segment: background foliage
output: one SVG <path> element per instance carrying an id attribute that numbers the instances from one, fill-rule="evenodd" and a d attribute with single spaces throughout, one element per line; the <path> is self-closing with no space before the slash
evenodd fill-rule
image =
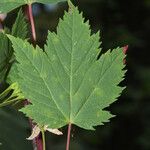
<path id="1" fill-rule="evenodd" d="M 150 94 L 150 61 L 149 56 L 150 52 L 149 50 L 150 44 L 149 40 L 150 30 L 150 0 L 137 0 L 133 1 L 129 0 L 124 1 L 116 0 L 81 0 L 75 2 L 84 13 L 84 16 L 90 20 L 90 25 L 91 23 L 93 32 L 101 29 L 103 51 L 104 51 L 111 47 L 122 46 L 128 44 L 129 48 L 127 62 L 128 70 L 127 77 L 123 84 L 127 85 L 128 88 L 120 98 L 120 100 L 116 102 L 108 109 L 118 116 L 112 119 L 111 122 L 97 128 L 96 132 L 90 131 L 84 131 L 76 127 L 73 127 L 72 136 L 71 150 L 81 150 L 85 149 L 94 150 L 114 150 L 118 149 L 125 150 L 150 150 L 150 116 L 150 100 L 149 102 Z M 39 44 L 42 48 L 45 42 L 47 34 L 47 29 L 54 30 L 58 22 L 58 18 L 63 16 L 64 9 L 67 9 L 67 4 L 62 2 L 59 6 L 49 5 L 46 6 L 42 5 L 34 4 L 34 11 Z M 57 150 L 64 149 L 65 145 L 66 136 L 58 137 L 48 133 L 47 136 L 47 142 L 48 150 Z M 5 139 L 11 142 L 16 139 L 30 134 L 28 126 L 26 126 L 26 133 L 24 128 L 18 129 L 17 125 L 13 124 L 14 130 L 16 131 L 12 139 L 8 138 L 10 136 L 6 136 Z M 5 19 L 5 24 L 10 28 L 15 19 L 16 11 L 14 11 Z M 0 142 L 4 139 L 2 135 L 5 131 L 2 118 L 0 121 Z M 26 118 L 16 112 L 21 118 L 19 122 L 23 123 Z M 8 147 L 6 150 L 16 150 L 16 149 Z M 32 149 L 30 143 L 26 149 Z M 62 130 L 65 134 L 65 129 Z"/>

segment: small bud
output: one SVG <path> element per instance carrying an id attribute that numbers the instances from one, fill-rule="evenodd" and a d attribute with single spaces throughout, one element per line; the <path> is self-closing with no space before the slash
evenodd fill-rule
<path id="1" fill-rule="evenodd" d="M 124 54 L 127 54 L 128 48 L 130 46 L 127 45 L 123 47 L 123 50 Z"/>
<path id="2" fill-rule="evenodd" d="M 129 46 L 128 45 L 127 45 L 123 47 L 123 52 L 126 56 Z M 124 58 L 123 63 L 126 64 L 126 59 L 125 60 Z"/>

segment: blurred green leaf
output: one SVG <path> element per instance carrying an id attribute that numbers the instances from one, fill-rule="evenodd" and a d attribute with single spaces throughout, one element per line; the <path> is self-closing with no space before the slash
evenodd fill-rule
<path id="1" fill-rule="evenodd" d="M 18 37 L 22 39 L 26 39 L 27 37 L 28 32 L 27 23 L 25 18 L 21 9 L 20 10 L 18 13 L 18 15 L 14 24 L 12 28 L 12 32 L 11 34 L 16 37 Z M 15 61 L 15 57 L 12 53 L 12 56 L 10 62 L 13 62 L 13 64 L 9 72 L 7 79 L 8 83 L 10 83 L 10 84 L 16 81 L 15 80 L 17 77 L 18 79 L 17 71 L 18 73 L 17 68 Z M 12 49 L 12 46 L 9 48 Z M 12 52 L 13 54 L 13 49 Z"/>
<path id="2" fill-rule="evenodd" d="M 60 2 L 65 0 L 1 0 L 0 5 L 0 13 L 7 13 L 12 10 L 23 5 L 27 4 L 31 4 L 36 2 L 41 3 L 47 4 L 50 3 L 55 3 Z"/>
<path id="3" fill-rule="evenodd" d="M 17 16 L 16 20 L 12 28 L 12 30 L 11 34 L 16 37 L 18 37 L 22 39 L 26 39 L 27 37 L 28 31 L 26 19 L 21 9 L 20 9 Z"/>
<path id="4" fill-rule="evenodd" d="M 0 83 L 3 82 L 5 77 L 10 64 L 9 63 L 10 54 L 9 47 L 9 41 L 7 37 L 6 37 L 4 33 L 0 32 Z M 5 27 L 4 31 L 5 33 L 9 33 L 7 29 Z"/>
<path id="5" fill-rule="evenodd" d="M 10 42 L 6 35 L 4 33 L 8 34 L 9 33 L 16 37 L 21 37 L 19 38 L 25 39 L 27 36 L 27 24 L 24 16 L 22 11 L 21 9 L 18 13 L 18 15 L 14 24 L 12 28 L 12 31 L 11 32 L 6 28 L 5 27 L 3 32 L 0 32 L 0 83 L 4 81 L 5 78 L 6 80 L 6 77 L 11 66 L 15 59 L 13 54 L 13 50 Z M 9 77 L 11 78 L 11 74 Z"/>

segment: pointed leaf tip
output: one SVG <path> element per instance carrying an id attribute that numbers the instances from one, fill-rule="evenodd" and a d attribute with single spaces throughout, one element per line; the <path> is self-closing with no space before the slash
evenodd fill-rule
<path id="1" fill-rule="evenodd" d="M 68 0 L 68 4 L 70 9 L 75 7 L 71 1 L 72 0 Z"/>

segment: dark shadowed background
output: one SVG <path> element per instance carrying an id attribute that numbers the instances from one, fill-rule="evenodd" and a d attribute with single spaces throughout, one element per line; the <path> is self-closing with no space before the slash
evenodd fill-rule
<path id="1" fill-rule="evenodd" d="M 113 104 L 107 109 L 117 116 L 112 119 L 110 123 L 107 123 L 103 126 L 96 127 L 96 131 L 86 131 L 74 126 L 72 131 L 71 150 L 150 150 L 150 48 L 150 0 L 78 0 L 74 0 L 74 2 L 84 14 L 85 18 L 90 20 L 92 32 L 101 31 L 101 36 L 103 51 L 104 52 L 110 48 L 114 48 L 118 46 L 122 46 L 129 45 L 127 60 L 127 66 L 128 70 L 125 81 L 122 84 L 128 86 L 118 101 Z M 18 113 L 14 110 L 9 110 L 6 108 L 0 111 L 0 115 L 1 119 L 0 124 L 0 131 L 2 136 L 0 136 L 0 142 L 5 144 L 0 146 L 3 150 L 32 150 L 31 143 L 25 140 L 30 135 L 30 131 L 27 119 L 20 113 Z M 55 31 L 59 18 L 63 16 L 64 10 L 67 10 L 67 3 L 61 3 L 58 5 L 43 5 L 35 4 L 33 6 L 36 25 L 36 29 L 38 38 L 38 44 L 42 47 L 46 40 L 47 30 Z M 60 137 L 47 133 L 46 139 L 47 143 L 47 150 L 65 150 L 66 134 L 66 128 L 63 128 L 64 135 Z M 16 16 L 15 11 L 11 12 L 5 21 L 5 23 L 9 28 L 14 21 Z M 17 121 L 22 123 L 21 125 L 16 123 Z"/>

